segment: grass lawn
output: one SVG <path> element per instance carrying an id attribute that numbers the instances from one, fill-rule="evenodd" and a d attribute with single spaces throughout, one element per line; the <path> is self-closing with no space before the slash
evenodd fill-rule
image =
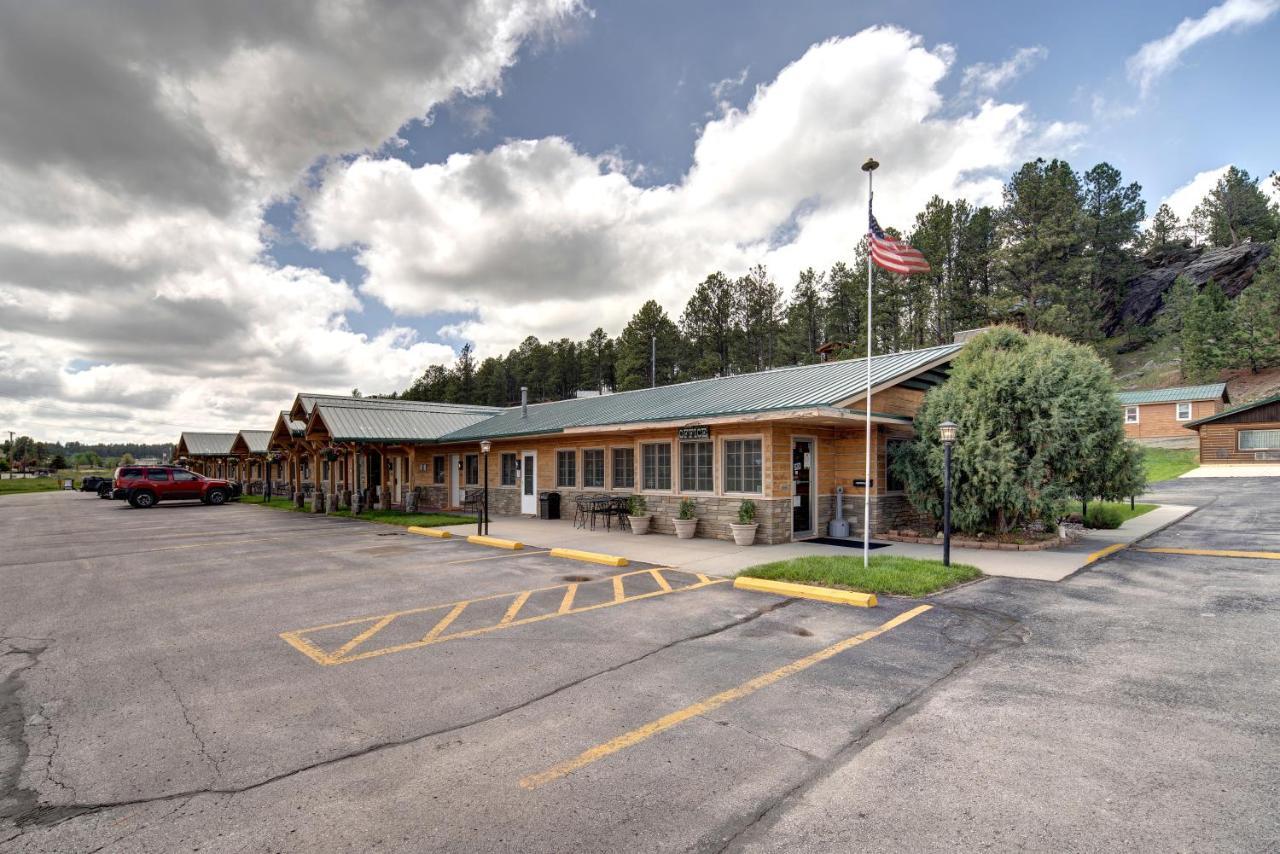
<path id="1" fill-rule="evenodd" d="M 1105 507 L 1110 508 L 1121 515 L 1123 522 L 1149 512 L 1158 506 L 1153 504 L 1136 503 L 1133 509 L 1130 509 L 1129 503 L 1127 502 L 1092 502 L 1088 505 L 1091 511 L 1094 507 Z"/>
<path id="2" fill-rule="evenodd" d="M 1175 449 L 1147 447 L 1143 449 L 1143 457 L 1148 481 L 1152 483 L 1171 479 L 1198 467 L 1196 449 Z"/>
<path id="3" fill-rule="evenodd" d="M 431 527 L 475 523 L 474 517 L 445 513 L 426 513 L 408 514 L 394 510 L 372 510 L 361 512 L 357 518 L 382 523 L 402 526 Z M 350 511 L 343 510 L 332 515 L 350 517 Z"/>
<path id="4" fill-rule="evenodd" d="M 7 477 L 0 477 L 0 495 L 29 493 L 33 492 L 57 490 L 61 489 L 61 480 L 52 477 L 32 478 L 17 478 L 11 479 Z"/>
<path id="5" fill-rule="evenodd" d="M 240 499 L 240 503 L 247 504 L 264 505 L 274 508 L 288 510 L 300 510 L 300 508 L 296 508 L 291 500 L 287 498 L 273 497 L 269 502 L 265 501 L 263 496 L 259 495 L 245 495 Z"/>
<path id="6" fill-rule="evenodd" d="M 980 577 L 982 573 L 976 567 L 953 563 L 949 568 L 936 560 L 926 560 L 894 555 L 871 555 L 869 567 L 864 569 L 861 556 L 854 557 L 815 555 L 759 565 L 742 570 L 738 575 L 780 581 L 810 584 L 877 594 L 918 597 Z"/>

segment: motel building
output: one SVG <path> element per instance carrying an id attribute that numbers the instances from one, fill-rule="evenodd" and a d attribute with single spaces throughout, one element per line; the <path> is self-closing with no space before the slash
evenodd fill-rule
<path id="1" fill-rule="evenodd" d="M 1188 423 L 1184 427 L 1197 432 L 1200 464 L 1204 466 L 1242 464 L 1252 465 L 1267 464 L 1280 465 L 1280 395 L 1274 395 L 1212 414 Z"/>
<path id="2" fill-rule="evenodd" d="M 756 503 L 759 542 L 774 543 L 825 535 L 841 487 L 844 514 L 856 535 L 861 535 L 866 424 L 871 421 L 872 532 L 919 523 L 902 487 L 887 471 L 888 453 L 913 437 L 913 418 L 928 390 L 946 380 L 951 362 L 963 343 L 872 357 L 872 408 L 865 409 L 866 360 L 845 360 L 702 380 L 655 388 L 502 408 L 301 393 L 278 419 L 268 443 L 270 451 L 283 457 L 295 502 L 311 501 L 313 511 L 347 507 L 358 494 L 362 508 L 472 510 L 483 487 L 485 464 L 479 442 L 489 440 L 488 476 L 490 515 L 537 515 L 540 493 L 559 492 L 563 514 L 570 517 L 581 498 L 644 496 L 656 532 L 672 533 L 680 501 L 692 498 L 699 521 L 698 536 L 729 539 L 742 499 Z"/>
<path id="3" fill-rule="evenodd" d="M 235 479 L 238 472 L 237 459 L 232 449 L 237 437 L 236 433 L 183 432 L 177 442 L 174 454 L 174 461 L 198 473 L 212 478 L 227 479 Z"/>
<path id="4" fill-rule="evenodd" d="M 1125 435 L 1142 443 L 1170 447 L 1195 447 L 1195 439 L 1185 429 L 1189 423 L 1221 412 L 1229 401 L 1225 382 L 1205 385 L 1121 392 L 1117 395 L 1124 414 Z"/>

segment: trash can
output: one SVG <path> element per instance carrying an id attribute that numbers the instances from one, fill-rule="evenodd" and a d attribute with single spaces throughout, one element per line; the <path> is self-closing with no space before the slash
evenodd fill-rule
<path id="1" fill-rule="evenodd" d="M 540 492 L 538 499 L 539 505 L 538 518 L 556 520 L 560 519 L 560 507 L 561 495 L 557 492 Z"/>

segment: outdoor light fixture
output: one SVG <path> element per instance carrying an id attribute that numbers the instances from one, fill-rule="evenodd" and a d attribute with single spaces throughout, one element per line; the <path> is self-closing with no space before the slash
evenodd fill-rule
<path id="1" fill-rule="evenodd" d="M 480 441 L 479 446 L 484 459 L 483 472 L 483 498 L 478 520 L 478 534 L 487 535 L 489 528 L 489 473 L 488 469 L 490 452 L 492 447 L 491 441 L 486 439 Z"/>
<path id="2" fill-rule="evenodd" d="M 939 425 L 939 434 L 944 450 L 944 477 L 943 560 L 944 566 L 950 566 L 951 508 L 951 460 L 952 448 L 956 440 L 959 427 L 948 419 Z"/>
<path id="3" fill-rule="evenodd" d="M 861 167 L 862 171 L 871 172 L 877 169 L 880 164 L 873 157 L 869 157 Z"/>

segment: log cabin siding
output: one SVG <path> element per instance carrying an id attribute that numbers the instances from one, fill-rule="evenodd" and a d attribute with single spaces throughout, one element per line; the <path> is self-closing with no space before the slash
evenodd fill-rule
<path id="1" fill-rule="evenodd" d="M 1280 464 L 1280 459 L 1272 460 L 1258 460 L 1256 451 L 1251 450 L 1243 451 L 1239 450 L 1238 434 L 1242 430 L 1253 430 L 1280 429 L 1280 411 L 1268 414 L 1275 420 L 1265 421 L 1240 421 L 1222 420 L 1204 424 L 1199 427 L 1199 440 L 1200 444 L 1199 459 L 1202 465 L 1227 464 L 1260 464 L 1265 463 Z M 1240 416 L 1249 416 L 1252 412 L 1241 412 Z M 1280 410 L 1280 404 L 1275 404 L 1273 408 Z"/>

